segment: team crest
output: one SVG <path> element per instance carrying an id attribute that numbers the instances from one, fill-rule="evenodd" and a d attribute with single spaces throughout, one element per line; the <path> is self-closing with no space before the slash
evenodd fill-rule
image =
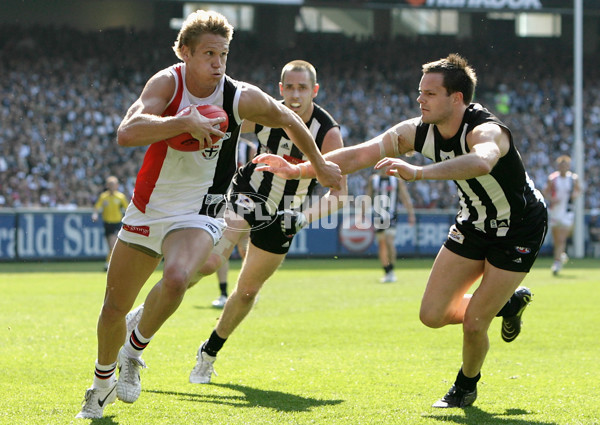
<path id="1" fill-rule="evenodd" d="M 518 253 L 523 254 L 527 254 L 531 253 L 531 249 L 527 247 L 525 247 L 515 246 L 515 249 Z"/>
<path id="2" fill-rule="evenodd" d="M 220 139 L 218 142 L 209 147 L 202 150 L 201 152 L 203 157 L 208 160 L 212 160 L 218 157 L 219 152 L 220 152 L 223 140 L 224 139 Z"/>

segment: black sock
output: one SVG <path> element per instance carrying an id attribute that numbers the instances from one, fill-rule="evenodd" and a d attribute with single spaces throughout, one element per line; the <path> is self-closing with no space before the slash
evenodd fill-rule
<path id="1" fill-rule="evenodd" d="M 224 344 L 227 338 L 222 338 L 217 335 L 216 330 L 213 330 L 212 334 L 202 348 L 202 351 L 204 351 L 211 356 L 215 357 Z"/>
<path id="2" fill-rule="evenodd" d="M 393 265 L 389 264 L 383 267 L 383 268 L 386 274 L 393 270 Z"/>
<path id="3" fill-rule="evenodd" d="M 511 297 L 498 313 L 495 317 L 508 317 L 516 315 L 520 306 L 520 304 L 517 300 L 513 293 Z"/>
<path id="4" fill-rule="evenodd" d="M 221 292 L 221 295 L 227 297 L 227 289 L 228 283 L 226 282 L 222 282 L 218 284 Z"/>
<path id="5" fill-rule="evenodd" d="M 479 372 L 475 377 L 471 378 L 465 376 L 461 368 L 458 373 L 456 378 L 455 385 L 467 391 L 472 391 L 476 389 L 477 383 L 482 375 Z"/>

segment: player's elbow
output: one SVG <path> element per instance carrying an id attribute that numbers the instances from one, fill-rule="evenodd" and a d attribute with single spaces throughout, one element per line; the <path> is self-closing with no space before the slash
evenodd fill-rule
<path id="1" fill-rule="evenodd" d="M 497 158 L 485 157 L 478 157 L 478 161 L 475 162 L 472 169 L 475 176 L 481 176 L 489 174 L 493 169 L 497 161 Z"/>
<path id="2" fill-rule="evenodd" d="M 118 145 L 127 147 L 133 145 L 133 138 L 131 134 L 132 133 L 127 130 L 127 128 L 120 127 L 117 131 L 117 141 Z"/>

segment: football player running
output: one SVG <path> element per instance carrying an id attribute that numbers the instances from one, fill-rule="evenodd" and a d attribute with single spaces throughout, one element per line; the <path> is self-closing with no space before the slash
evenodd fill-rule
<path id="1" fill-rule="evenodd" d="M 118 129 L 118 143 L 123 146 L 149 146 L 137 177 L 133 197 L 123 219 L 123 224 L 109 264 L 105 295 L 97 326 L 98 349 L 92 386 L 86 392 L 79 418 L 102 418 L 105 407 L 117 398 L 127 403 L 134 403 L 141 394 L 140 369 L 146 366 L 141 357 L 144 349 L 163 324 L 178 308 L 188 287 L 211 254 L 213 248 L 221 238 L 226 223 L 217 216 L 218 206 L 231 182 L 236 166 L 235 159 L 241 123 L 246 120 L 278 128 L 285 128 L 291 143 L 317 164 L 319 180 L 326 187 L 340 188 L 341 178 L 339 167 L 324 160 L 308 129 L 299 116 L 253 85 L 233 80 L 225 72 L 233 28 L 222 14 L 200 10 L 190 14 L 184 22 L 173 48 L 181 62 L 157 73 L 148 80 L 140 96 L 128 110 Z M 123 345 L 126 333 L 126 317 L 141 289 L 163 258 L 164 264 L 162 276 L 148 294 L 140 320 Z M 175 115 L 190 104 L 212 104 L 222 107 L 228 113 L 229 127 L 225 133 L 213 128 L 224 118 L 206 119 L 194 107 L 188 115 Z M 197 152 L 182 152 L 168 147 L 164 140 L 187 132 L 209 147 Z M 211 134 L 222 138 L 215 143 L 211 139 Z"/>
<path id="2" fill-rule="evenodd" d="M 460 209 L 445 241 L 433 264 L 421 304 L 420 319 L 427 327 L 438 328 L 451 324 L 462 324 L 462 365 L 454 382 L 447 394 L 432 406 L 441 408 L 469 406 L 475 401 L 480 374 L 489 346 L 488 329 L 494 317 L 503 317 L 501 336 L 507 342 L 513 341 L 521 332 L 521 317 L 531 298 L 529 289 L 519 286 L 533 265 L 545 237 L 547 226 L 547 210 L 542 196 L 527 175 L 509 129 L 486 109 L 472 101 L 477 80 L 474 70 L 461 55 L 451 54 L 445 58 L 423 65 L 418 100 L 422 116 L 398 123 L 379 136 L 361 144 L 341 149 L 326 155 L 327 159 L 337 163 L 345 174 L 371 166 L 408 181 L 426 179 L 455 181 L 460 199 Z M 267 164 L 257 169 L 272 172 L 284 178 L 314 177 L 311 164 L 290 164 L 273 155 L 259 155 L 253 162 Z M 417 166 L 395 157 L 416 151 L 433 160 L 433 164 Z M 472 294 L 467 293 L 478 280 L 479 284 Z"/>

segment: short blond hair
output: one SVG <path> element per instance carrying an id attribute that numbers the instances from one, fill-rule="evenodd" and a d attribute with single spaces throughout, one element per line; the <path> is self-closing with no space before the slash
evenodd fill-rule
<path id="1" fill-rule="evenodd" d="M 174 52 L 179 59 L 183 60 L 182 47 L 187 45 L 193 53 L 193 51 L 201 35 L 208 33 L 225 37 L 229 43 L 232 39 L 234 29 L 225 16 L 217 12 L 213 11 L 197 10 L 189 15 L 183 23 L 173 47 Z"/>

